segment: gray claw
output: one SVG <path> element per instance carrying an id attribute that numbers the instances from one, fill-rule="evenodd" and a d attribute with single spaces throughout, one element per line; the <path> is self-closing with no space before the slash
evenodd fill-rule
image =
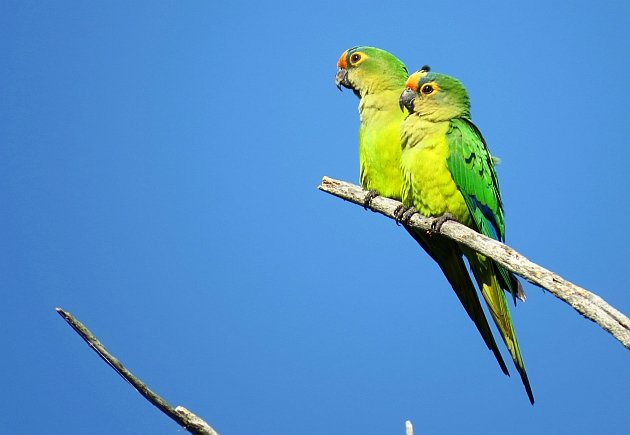
<path id="1" fill-rule="evenodd" d="M 407 224 L 413 215 L 417 213 L 417 211 L 414 207 L 410 207 L 408 210 L 403 213 L 401 220 L 403 223 Z"/>
<path id="2" fill-rule="evenodd" d="M 394 210 L 394 215 L 397 225 L 400 225 L 400 223 L 407 224 L 412 216 L 418 212 L 414 207 L 407 207 L 402 204 Z"/>
<path id="3" fill-rule="evenodd" d="M 455 217 L 451 214 L 447 212 L 440 216 L 435 218 L 431 224 L 431 228 L 432 232 L 439 233 L 441 230 L 442 225 L 447 221 L 451 220 L 456 221 Z"/>
<path id="4" fill-rule="evenodd" d="M 363 203 L 364 209 L 367 210 L 371 205 L 372 200 L 378 196 L 380 195 L 375 191 L 368 191 Z"/>

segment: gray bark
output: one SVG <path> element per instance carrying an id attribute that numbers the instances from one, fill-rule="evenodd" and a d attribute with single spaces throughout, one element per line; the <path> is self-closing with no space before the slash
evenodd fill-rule
<path id="1" fill-rule="evenodd" d="M 615 337 L 624 346 L 630 350 L 630 319 L 610 305 L 600 297 L 568 281 L 556 274 L 534 263 L 507 245 L 485 236 L 465 226 L 454 221 L 447 221 L 440 227 L 440 233 L 453 240 L 493 259 L 498 263 L 532 283 L 545 289 L 555 296 L 568 304 L 586 318 L 596 323 Z M 368 192 L 357 186 L 346 182 L 324 177 L 319 189 L 338 197 L 356 204 L 363 205 Z M 368 208 L 395 220 L 394 212 L 401 203 L 391 199 L 379 196 L 372 200 Z M 409 219 L 407 226 L 431 232 L 431 224 L 436 219 L 424 217 L 416 214 Z"/>

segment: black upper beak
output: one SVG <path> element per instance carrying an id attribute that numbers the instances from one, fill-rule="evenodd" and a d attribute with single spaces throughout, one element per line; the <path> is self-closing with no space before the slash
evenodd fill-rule
<path id="1" fill-rule="evenodd" d="M 401 111 L 406 107 L 410 114 L 414 112 L 414 102 L 416 94 L 413 90 L 409 89 L 405 89 L 401 95 L 399 100 L 399 104 Z"/>
<path id="2" fill-rule="evenodd" d="M 341 86 L 351 89 L 353 88 L 351 83 L 349 82 L 348 77 L 348 73 L 347 69 L 343 68 L 339 68 L 336 73 L 335 82 L 337 87 L 340 91 L 342 90 Z"/>

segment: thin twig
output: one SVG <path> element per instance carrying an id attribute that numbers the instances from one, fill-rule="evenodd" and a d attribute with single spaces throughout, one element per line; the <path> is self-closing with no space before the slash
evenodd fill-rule
<path id="1" fill-rule="evenodd" d="M 119 360 L 109 353 L 96 337 L 80 322 L 69 313 L 60 308 L 55 309 L 64 319 L 98 355 L 122 377 L 127 381 L 143 396 L 151 403 L 191 433 L 202 435 L 218 435 L 218 433 L 203 420 L 185 408 L 180 406 L 174 408 L 158 395 L 151 390 L 139 379 L 123 366 Z"/>
<path id="2" fill-rule="evenodd" d="M 409 420 L 408 419 L 405 423 L 406 433 L 406 435 L 413 435 L 413 426 L 411 421 Z"/>
<path id="3" fill-rule="evenodd" d="M 454 221 L 446 221 L 440 229 L 440 233 L 453 240 L 493 259 L 503 266 L 534 284 L 546 289 L 555 296 L 568 304 L 586 318 L 596 323 L 611 334 L 627 348 L 630 349 L 630 319 L 607 303 L 600 297 L 564 279 L 558 275 L 532 262 L 509 246 L 480 234 L 469 228 Z M 353 203 L 363 205 L 368 192 L 355 185 L 346 182 L 324 177 L 319 189 Z M 373 199 L 369 208 L 390 218 L 395 219 L 394 212 L 401 202 L 379 196 Z M 434 219 L 414 214 L 408 222 L 408 226 L 427 231 L 431 231 L 431 225 Z"/>

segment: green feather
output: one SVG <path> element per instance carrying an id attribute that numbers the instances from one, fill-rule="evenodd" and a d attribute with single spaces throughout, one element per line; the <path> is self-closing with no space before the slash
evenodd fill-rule
<path id="1" fill-rule="evenodd" d="M 500 195 L 498 180 L 493 161 L 484 138 L 476 126 L 468 118 L 457 118 L 450 121 L 449 129 L 447 133 L 447 140 L 450 152 L 447 160 L 447 164 L 454 180 L 466 203 L 475 223 L 477 231 L 487 236 L 503 242 L 505 237 L 505 231 L 502 201 Z M 524 299 L 522 287 L 514 275 L 503 267 L 493 262 L 496 270 L 500 275 L 500 281 L 501 287 L 510 292 L 514 298 Z"/>
<path id="2" fill-rule="evenodd" d="M 374 47 L 354 47 L 344 52 L 340 61 L 346 64 L 345 71 L 338 71 L 337 76 L 338 83 L 351 89 L 360 99 L 359 106 L 360 120 L 359 143 L 360 179 L 363 188 L 375 191 L 380 195 L 395 199 L 401 199 L 403 181 L 400 166 L 401 147 L 400 142 L 400 126 L 407 113 L 402 112 L 399 107 L 399 98 L 407 78 L 407 71 L 403 63 L 390 53 Z M 457 244 L 440 236 L 428 236 L 424 232 L 405 227 L 411 235 L 437 263 L 451 285 L 466 311 L 475 324 L 488 348 L 492 351 L 504 373 L 509 374 L 482 308 L 477 292 L 469 275 Z M 354 54 L 362 57 L 362 62 L 352 66 L 351 59 Z M 426 73 L 430 67 L 423 67 Z"/>
<path id="3" fill-rule="evenodd" d="M 403 201 L 429 216 L 438 216 L 449 213 L 462 223 L 490 237 L 503 241 L 505 229 L 502 204 L 493 159 L 480 132 L 470 119 L 470 108 L 468 95 L 461 82 L 451 77 L 431 72 L 427 74 L 412 74 L 407 82 L 407 89 L 401 96 L 401 103 L 412 112 L 401 125 L 401 141 L 402 147 L 401 166 L 405 183 L 403 187 Z M 515 297 L 522 297 L 522 289 L 515 276 L 492 260 L 463 246 L 461 250 L 467 258 L 485 301 L 518 370 L 530 400 L 535 402 L 516 337 L 504 291 L 508 291 Z"/>

